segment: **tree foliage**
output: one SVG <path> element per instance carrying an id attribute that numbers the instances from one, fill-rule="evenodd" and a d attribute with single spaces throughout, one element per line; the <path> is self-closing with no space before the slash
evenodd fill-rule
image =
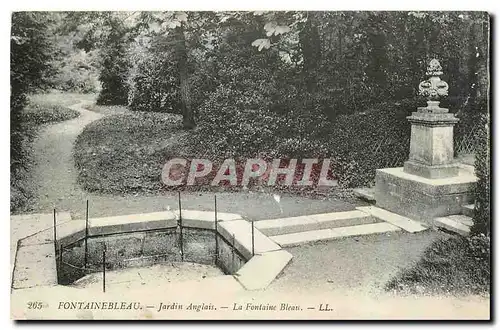
<path id="1" fill-rule="evenodd" d="M 476 151 L 475 169 L 475 173 L 478 178 L 475 190 L 475 199 L 474 224 L 471 230 L 473 234 L 482 234 L 488 236 L 490 235 L 491 225 L 491 211 L 490 207 L 491 191 L 490 170 L 491 166 L 490 149 L 490 139 L 488 114 L 483 114 L 480 118 L 480 124 L 479 137 L 478 141 L 479 145 Z"/>
<path id="2" fill-rule="evenodd" d="M 52 17 L 49 13 L 35 12 L 14 12 L 12 16 L 10 51 L 10 90 L 11 94 L 10 103 L 10 140 L 11 199 L 11 211 L 24 206 L 30 196 L 30 191 L 20 183 L 28 174 L 30 156 L 29 151 L 25 147 L 34 137 L 33 127 L 22 113 L 28 102 L 28 94 L 43 89 L 48 86 L 53 71 L 50 64 L 54 53 L 53 45 L 48 28 L 51 23 Z"/>
<path id="3" fill-rule="evenodd" d="M 100 69 L 99 78 L 101 86 L 100 92 L 97 101 L 98 104 L 107 105 L 128 105 L 128 87 L 127 82 L 130 64 L 127 60 L 127 51 L 130 43 L 136 33 L 138 26 L 136 19 L 137 14 L 133 12 L 67 12 L 60 27 L 59 32 L 64 34 L 70 34 L 77 37 L 75 43 L 76 47 L 85 51 L 85 52 L 98 51 L 98 65 Z"/>
<path id="4" fill-rule="evenodd" d="M 97 100 L 97 104 L 104 105 L 128 105 L 128 90 L 126 82 L 129 69 L 129 64 L 126 55 L 127 41 L 125 38 L 127 31 L 123 24 L 119 21 L 111 19 L 108 21 L 110 29 L 109 33 L 106 38 L 106 43 L 100 48 L 101 70 L 99 77 L 102 87 Z"/>
<path id="5" fill-rule="evenodd" d="M 425 103 L 415 95 L 418 84 L 425 76 L 426 66 L 431 58 L 438 58 L 443 66 L 444 78 L 450 85 L 450 97 L 442 103 L 462 118 L 456 130 L 461 134 L 474 122 L 475 108 L 488 97 L 487 63 L 489 28 L 489 16 L 480 12 L 305 12 L 300 11 L 254 12 L 99 12 L 66 13 L 61 31 L 73 31 L 77 37 L 72 42 L 88 54 L 93 50 L 98 54 L 102 88 L 98 103 L 111 104 L 129 104 L 133 110 L 182 113 L 184 129 L 197 127 L 217 141 L 218 150 L 239 150 L 245 145 L 255 153 L 274 153 L 317 156 L 333 156 L 343 160 L 341 176 L 347 171 L 361 175 L 361 179 L 349 180 L 351 185 L 370 183 L 374 166 L 380 166 L 382 159 L 395 159 L 394 166 L 406 154 L 407 124 L 404 118 L 416 107 Z M 359 157 L 344 150 L 344 142 L 356 139 L 346 130 L 330 131 L 333 124 L 341 122 L 354 131 L 357 122 L 344 119 L 355 118 L 366 133 L 358 146 L 360 154 L 370 152 L 372 145 L 380 146 L 367 167 L 361 166 Z M 372 119 L 378 117 L 400 126 L 387 136 L 380 132 L 381 121 Z M 199 140 L 200 149 L 207 151 L 206 140 Z M 364 167 L 358 171 L 347 170 L 353 166 Z M 393 149 L 398 143 L 406 147 Z"/>
<path id="6" fill-rule="evenodd" d="M 48 84 L 49 78 L 53 72 L 50 63 L 54 53 L 53 45 L 47 28 L 50 26 L 51 16 L 46 13 L 38 12 L 16 12 L 12 14 L 12 20 L 10 60 L 10 66 L 11 70 L 10 74 L 11 94 L 10 104 L 11 136 L 11 171 L 15 170 L 16 166 L 21 166 L 22 162 L 22 150 L 20 147 L 22 136 L 22 131 L 21 112 L 27 103 L 27 97 L 28 93 L 45 88 Z"/>

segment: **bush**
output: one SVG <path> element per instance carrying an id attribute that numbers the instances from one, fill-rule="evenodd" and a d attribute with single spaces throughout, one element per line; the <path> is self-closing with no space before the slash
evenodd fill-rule
<path id="1" fill-rule="evenodd" d="M 76 118 L 80 115 L 78 111 L 57 105 L 47 106 L 45 105 L 31 104 L 23 110 L 22 115 L 22 120 L 24 124 L 30 127 L 42 125 L 42 124 L 58 122 L 72 119 Z"/>
<path id="2" fill-rule="evenodd" d="M 156 192 L 161 189 L 161 169 L 168 158 L 163 149 L 177 140 L 177 134 L 180 130 L 181 119 L 179 115 L 138 112 L 108 116 L 88 124 L 75 142 L 74 153 L 75 165 L 79 172 L 78 181 L 85 190 L 109 193 Z"/>
<path id="3" fill-rule="evenodd" d="M 475 172 L 478 179 L 475 190 L 475 207 L 473 219 L 474 223 L 470 231 L 474 234 L 483 234 L 489 236 L 490 234 L 490 222 L 491 218 L 490 203 L 490 191 L 491 187 L 490 176 L 490 164 L 489 122 L 487 113 L 481 116 L 478 134 L 478 144 L 476 152 L 475 168 Z"/>
<path id="4" fill-rule="evenodd" d="M 97 68 L 93 66 L 93 54 L 85 52 L 84 50 L 68 54 L 66 58 L 59 63 L 59 70 L 50 83 L 57 89 L 68 92 L 89 93 L 94 93 L 99 91 L 101 87 L 99 80 L 99 76 Z"/>
<path id="5" fill-rule="evenodd" d="M 22 112 L 28 101 L 27 94 L 34 91 L 48 86 L 48 78 L 52 70 L 50 63 L 53 56 L 53 46 L 48 31 L 48 26 L 50 22 L 49 14 L 37 12 L 14 12 L 12 16 L 10 51 L 10 89 L 11 93 L 10 104 L 10 147 L 11 195 L 11 210 L 17 210 L 27 204 L 30 188 L 25 186 L 25 179 L 29 171 L 30 165 L 29 153 L 27 147 L 34 137 L 34 133 L 23 121 Z"/>
<path id="6" fill-rule="evenodd" d="M 411 112 L 416 110 L 418 104 L 415 99 L 406 99 L 401 101 L 391 102 L 384 102 L 373 106 L 364 112 L 348 115 L 341 115 L 333 125 L 327 141 L 328 149 L 332 151 L 332 156 L 339 161 L 340 165 L 336 172 L 339 177 L 339 182 L 348 187 L 371 186 L 374 182 L 376 169 L 378 168 L 402 166 L 409 154 L 409 141 L 411 127 L 406 118 Z"/>
<path id="7" fill-rule="evenodd" d="M 181 113 L 179 89 L 178 71 L 173 60 L 173 54 L 169 51 L 161 51 L 157 46 L 150 49 L 146 49 L 141 52 L 139 57 L 135 57 L 136 63 L 129 78 L 130 89 L 129 96 L 130 109 L 136 111 L 147 111 L 160 112 Z"/>
<path id="8" fill-rule="evenodd" d="M 101 62 L 101 71 L 99 76 L 99 80 L 103 86 L 97 99 L 97 105 L 128 105 L 128 87 L 126 83 L 129 68 L 129 64 L 126 57 L 126 48 L 127 40 L 125 39 L 126 31 L 122 23 L 114 22 L 115 24 L 111 26 L 111 30 L 106 43 L 100 51 Z"/>
<path id="9" fill-rule="evenodd" d="M 410 128 L 406 118 L 416 106 L 415 100 L 405 100 L 393 103 L 384 102 L 363 113 L 339 116 L 334 123 L 320 114 L 290 112 L 285 114 L 277 114 L 269 110 L 261 109 L 260 105 L 269 102 L 261 93 L 251 94 L 250 89 L 244 92 L 223 87 L 219 87 L 202 106 L 199 114 L 204 118 L 191 141 L 197 156 L 212 159 L 222 159 L 228 157 L 251 158 L 255 157 L 270 158 L 298 159 L 307 158 L 331 158 L 334 173 L 343 187 L 371 186 L 375 177 L 375 169 L 390 166 L 402 166 L 408 155 Z"/>

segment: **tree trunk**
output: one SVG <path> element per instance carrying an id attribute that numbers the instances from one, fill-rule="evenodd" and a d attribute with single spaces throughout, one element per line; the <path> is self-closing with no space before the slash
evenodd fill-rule
<path id="1" fill-rule="evenodd" d="M 309 12 L 307 22 L 306 20 L 305 26 L 299 35 L 299 39 L 303 58 L 303 70 L 304 82 L 305 82 L 307 91 L 311 93 L 315 91 L 317 86 L 317 76 L 316 72 L 319 66 L 321 58 L 321 42 L 318 28 L 316 12 Z"/>
<path id="2" fill-rule="evenodd" d="M 384 21 L 383 12 L 378 12 L 376 13 L 370 13 L 366 23 L 367 35 L 368 57 L 368 62 L 365 69 L 365 72 L 371 88 L 373 88 L 372 96 L 375 100 L 379 100 L 387 96 L 389 90 L 387 73 L 386 71 L 389 66 L 389 61 L 387 55 L 387 42 L 384 28 L 385 26 Z"/>
<path id="3" fill-rule="evenodd" d="M 180 87 L 180 93 L 181 105 L 183 117 L 183 127 L 186 129 L 191 129 L 195 127 L 195 123 L 193 111 L 191 104 L 191 99 L 189 81 L 189 77 L 188 68 L 186 40 L 184 30 L 182 26 L 176 29 L 177 33 L 177 39 L 178 41 L 176 49 L 177 51 L 177 56 L 179 77 Z"/>

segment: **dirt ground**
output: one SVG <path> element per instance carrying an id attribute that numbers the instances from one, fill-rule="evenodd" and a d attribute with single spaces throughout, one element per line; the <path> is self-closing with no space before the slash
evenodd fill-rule
<path id="1" fill-rule="evenodd" d="M 162 282 L 167 283 L 181 281 L 198 280 L 210 277 L 220 276 L 224 274 L 220 269 L 214 266 L 185 262 L 171 262 L 150 266 L 151 267 L 128 268 L 106 272 L 106 292 L 112 291 L 119 292 L 123 290 L 145 286 L 152 283 Z M 74 282 L 72 286 L 84 289 L 96 289 L 100 290 L 102 287 L 102 273 L 93 273 L 82 278 Z"/>
<path id="2" fill-rule="evenodd" d="M 420 233 L 396 232 L 356 237 L 349 237 L 332 241 L 314 243 L 286 249 L 294 256 L 291 262 L 282 275 L 271 284 L 270 290 L 282 291 L 288 288 L 299 288 L 308 292 L 314 291 L 323 292 L 344 291 L 357 292 L 370 295 L 384 292 L 383 287 L 399 270 L 409 267 L 421 258 L 422 252 L 435 240 L 448 234 L 436 231 L 428 230 Z"/>

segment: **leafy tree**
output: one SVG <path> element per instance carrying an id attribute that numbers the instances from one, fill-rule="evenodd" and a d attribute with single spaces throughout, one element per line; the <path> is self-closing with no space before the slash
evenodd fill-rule
<path id="1" fill-rule="evenodd" d="M 152 111 L 176 113 L 181 113 L 179 97 L 179 88 L 177 67 L 174 60 L 175 55 L 171 47 L 164 45 L 168 42 L 167 38 L 160 36 L 149 37 L 145 36 L 138 36 L 132 44 L 131 50 L 129 53 L 129 61 L 132 65 L 129 75 L 129 99 L 131 111 Z"/>
<path id="2" fill-rule="evenodd" d="M 21 139 L 21 123 L 20 116 L 22 109 L 26 106 L 28 93 L 42 88 L 48 85 L 50 75 L 53 74 L 53 69 L 50 65 L 54 50 L 51 38 L 48 32 L 48 28 L 52 21 L 51 16 L 46 13 L 40 12 L 13 12 L 12 19 L 10 61 L 11 72 L 10 73 L 11 95 L 10 105 L 11 123 L 11 170 L 20 163 L 22 156 L 22 151 L 20 147 Z"/>
<path id="3" fill-rule="evenodd" d="M 68 12 L 60 29 L 60 33 L 72 33 L 79 32 L 80 36 L 79 40 L 76 42 L 76 46 L 86 51 L 99 50 L 100 66 L 101 71 L 99 77 L 102 87 L 97 100 L 97 104 L 114 105 L 124 105 L 128 104 L 128 93 L 127 78 L 130 65 L 127 60 L 127 49 L 130 42 L 135 35 L 138 27 L 138 23 L 136 19 L 139 15 L 135 12 Z"/>
<path id="4" fill-rule="evenodd" d="M 386 12 L 371 12 L 365 22 L 364 30 L 365 30 L 366 42 L 368 50 L 367 55 L 367 64 L 365 67 L 365 71 L 369 85 L 373 88 L 373 94 L 378 95 L 382 98 L 387 96 L 389 90 L 388 81 L 388 74 L 389 62 L 387 54 L 388 47 L 387 42 L 387 27 L 384 25 L 387 24 Z"/>
<path id="5" fill-rule="evenodd" d="M 220 19 L 224 18 L 225 13 L 201 12 L 154 12 L 150 13 L 145 13 L 142 17 L 144 21 L 148 24 L 146 33 L 164 37 L 169 41 L 165 44 L 173 47 L 179 85 L 179 102 L 183 116 L 183 127 L 190 130 L 196 126 L 195 119 L 195 110 L 193 106 L 191 82 L 192 63 L 193 61 L 192 57 L 194 49 L 202 43 L 202 38 L 207 36 L 208 31 L 217 27 Z"/>
<path id="6" fill-rule="evenodd" d="M 102 84 L 102 88 L 97 99 L 97 104 L 108 105 L 128 105 L 128 87 L 126 83 L 129 67 L 126 56 L 127 39 L 126 39 L 127 29 L 121 21 L 114 19 L 110 19 L 106 21 L 109 26 L 109 33 L 104 44 L 100 50 L 101 64 L 101 70 L 99 78 Z"/>
<path id="7" fill-rule="evenodd" d="M 11 204 L 11 211 L 17 210 L 25 205 L 31 196 L 31 191 L 24 183 L 23 179 L 29 171 L 30 157 L 25 147 L 34 135 L 33 128 L 23 114 L 25 108 L 28 102 L 28 94 L 35 91 L 48 87 L 50 78 L 55 73 L 50 64 L 53 57 L 53 46 L 49 28 L 52 23 L 52 15 L 48 13 L 36 12 L 13 12 L 12 19 L 10 53 L 10 136 Z"/>

